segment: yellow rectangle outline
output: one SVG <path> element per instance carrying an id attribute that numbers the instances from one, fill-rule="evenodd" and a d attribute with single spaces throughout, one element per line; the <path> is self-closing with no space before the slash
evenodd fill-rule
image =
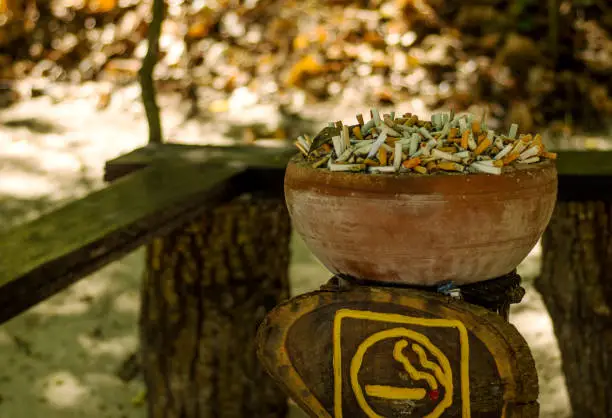
<path id="1" fill-rule="evenodd" d="M 462 410 L 462 418 L 470 418 L 469 364 L 469 339 L 466 327 L 461 321 L 457 320 L 423 318 L 411 317 L 400 314 L 381 313 L 368 311 L 345 309 L 341 309 L 336 312 L 334 319 L 333 334 L 333 357 L 334 379 L 334 418 L 343 418 L 342 411 L 342 379 L 341 330 L 341 323 L 343 318 L 350 318 L 383 322 L 416 325 L 426 327 L 455 328 L 459 331 L 460 353 L 460 371 Z"/>

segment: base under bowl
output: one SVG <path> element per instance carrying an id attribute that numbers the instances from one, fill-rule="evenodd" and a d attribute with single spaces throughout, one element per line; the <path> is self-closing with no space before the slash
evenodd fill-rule
<path id="1" fill-rule="evenodd" d="M 460 285 L 500 277 L 510 272 L 524 259 L 535 245 L 549 222 L 556 201 L 557 179 L 555 164 L 550 161 L 522 166 L 505 168 L 503 175 L 473 174 L 444 174 L 424 175 L 405 173 L 395 175 L 336 172 L 313 168 L 299 156 L 288 164 L 285 179 L 286 202 L 295 227 L 313 253 L 329 270 L 361 279 L 419 285 L 433 285 L 449 279 Z"/>

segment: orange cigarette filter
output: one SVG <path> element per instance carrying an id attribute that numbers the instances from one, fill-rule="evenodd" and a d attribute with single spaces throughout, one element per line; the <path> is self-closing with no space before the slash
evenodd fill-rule
<path id="1" fill-rule="evenodd" d="M 517 153 L 510 153 L 509 155 L 503 158 L 503 164 L 506 165 L 510 164 L 512 161 L 516 160 L 519 156 L 519 154 Z"/>
<path id="2" fill-rule="evenodd" d="M 440 169 L 446 171 L 462 171 L 463 168 L 464 167 L 456 163 L 447 161 L 443 161 L 439 163 L 438 162 L 437 167 Z"/>
<path id="3" fill-rule="evenodd" d="M 409 169 L 413 168 L 421 164 L 421 159 L 418 157 L 414 157 L 403 162 L 402 165 L 404 168 Z"/>
<path id="4" fill-rule="evenodd" d="M 368 159 L 365 160 L 364 163 L 366 166 L 379 166 L 380 164 L 376 161 L 368 158 Z"/>
<path id="5" fill-rule="evenodd" d="M 426 168 L 428 171 L 432 171 L 436 169 L 437 169 L 437 164 L 433 161 L 430 162 L 426 164 Z"/>
<path id="6" fill-rule="evenodd" d="M 557 153 L 549 152 L 542 152 L 541 155 L 544 158 L 555 160 L 557 159 Z"/>
<path id="7" fill-rule="evenodd" d="M 493 163 L 494 166 L 497 167 L 503 167 L 504 163 L 503 160 L 495 160 Z"/>
<path id="8" fill-rule="evenodd" d="M 461 140 L 461 146 L 463 149 L 467 149 L 468 147 L 468 143 L 469 135 L 472 133 L 468 130 L 465 130 L 463 134 Z"/>
<path id="9" fill-rule="evenodd" d="M 458 150 L 455 147 L 451 146 L 446 146 L 448 147 L 443 147 L 437 148 L 441 151 L 449 153 L 454 153 Z"/>
<path id="10" fill-rule="evenodd" d="M 332 151 L 332 150 L 331 146 L 327 143 L 324 143 L 322 146 L 322 147 L 326 153 L 328 153 Z"/>
<path id="11" fill-rule="evenodd" d="M 473 121 L 471 127 L 474 134 L 477 135 L 479 134 L 481 130 L 481 126 L 479 121 Z"/>
<path id="12" fill-rule="evenodd" d="M 355 126 L 352 130 L 355 137 L 360 140 L 363 140 L 363 137 L 361 131 L 360 126 Z"/>
<path id="13" fill-rule="evenodd" d="M 358 114 L 357 116 L 356 114 L 356 118 L 357 120 L 360 125 L 364 125 L 365 123 L 363 117 L 363 115 L 362 114 Z"/>
<path id="14" fill-rule="evenodd" d="M 483 142 L 487 137 L 487 134 L 485 133 L 483 133 L 479 135 L 477 139 L 477 144 L 479 144 Z"/>
<path id="15" fill-rule="evenodd" d="M 387 152 L 384 148 L 380 147 L 378 151 L 378 158 L 380 162 L 380 165 L 384 166 L 387 165 Z"/>
<path id="16" fill-rule="evenodd" d="M 423 174 L 427 174 L 428 172 L 427 168 L 424 167 L 420 165 L 416 165 L 418 166 L 413 167 L 413 170 L 418 173 Z"/>
<path id="17" fill-rule="evenodd" d="M 474 155 L 479 155 L 483 152 L 491 145 L 491 141 L 489 138 L 485 138 L 477 147 L 474 151 Z"/>
<path id="18" fill-rule="evenodd" d="M 448 136 L 448 140 L 450 141 L 456 138 L 459 132 L 459 129 L 455 127 L 451 128 L 450 128 Z"/>

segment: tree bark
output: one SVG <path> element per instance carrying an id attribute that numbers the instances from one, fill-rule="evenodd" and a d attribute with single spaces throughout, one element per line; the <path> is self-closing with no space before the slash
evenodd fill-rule
<path id="1" fill-rule="evenodd" d="M 574 416 L 582 418 L 612 417 L 612 399 L 608 393 L 612 384 L 612 202 L 584 202 L 558 202 L 550 224 L 543 237 L 543 271 L 536 284 L 551 315 L 562 356 L 567 385 Z"/>
<path id="2" fill-rule="evenodd" d="M 141 321 L 143 367 L 147 386 L 149 418 L 208 418 L 285 417 L 287 410 L 287 398 L 263 369 L 256 357 L 254 339 L 258 326 L 268 311 L 289 296 L 288 281 L 290 222 L 284 203 L 280 200 L 259 198 L 252 200 L 238 199 L 209 212 L 202 218 L 166 236 L 155 239 L 147 248 L 147 271 L 142 294 L 143 302 Z"/>

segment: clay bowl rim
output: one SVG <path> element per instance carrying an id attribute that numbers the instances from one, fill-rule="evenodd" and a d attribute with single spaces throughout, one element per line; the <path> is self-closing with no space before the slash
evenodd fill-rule
<path id="1" fill-rule="evenodd" d="M 317 188 L 321 192 L 336 190 L 350 190 L 370 194 L 432 194 L 443 193 L 447 195 L 493 193 L 501 193 L 505 188 L 508 192 L 523 191 L 532 188 L 542 188 L 558 181 L 555 160 L 545 160 L 537 163 L 514 166 L 504 167 L 502 174 L 438 172 L 433 174 L 405 173 L 374 173 L 352 172 L 333 172 L 323 168 L 313 168 L 310 163 L 300 154 L 296 154 L 288 163 L 285 178 L 285 189 L 308 189 Z M 551 177 L 550 181 L 543 181 L 542 176 Z"/>

